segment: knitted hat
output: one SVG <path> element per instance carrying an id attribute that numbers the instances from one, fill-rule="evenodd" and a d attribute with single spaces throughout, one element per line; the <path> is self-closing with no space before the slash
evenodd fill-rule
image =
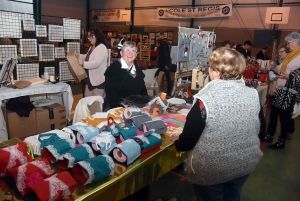
<path id="1" fill-rule="evenodd" d="M 32 161 L 32 159 L 27 152 L 27 147 L 26 143 L 22 142 L 21 142 L 14 145 L 3 148 L 0 149 L 0 176 L 2 177 L 6 177 L 10 175 L 10 174 L 7 170 L 8 168 L 12 168 L 17 167 L 26 163 Z"/>
<path id="2" fill-rule="evenodd" d="M 85 185 L 99 180 L 103 178 L 111 175 L 114 173 L 115 165 L 114 161 L 113 160 L 110 156 L 106 155 L 101 155 L 103 156 L 99 156 L 81 161 L 75 164 L 72 170 L 73 173 L 76 178 Z"/>

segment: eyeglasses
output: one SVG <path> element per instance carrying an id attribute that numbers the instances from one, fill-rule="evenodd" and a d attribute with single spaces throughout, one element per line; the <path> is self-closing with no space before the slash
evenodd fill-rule
<path id="1" fill-rule="evenodd" d="M 131 49 L 124 49 L 124 52 L 129 53 L 129 52 L 133 53 L 137 53 L 137 50 Z"/>
<path id="2" fill-rule="evenodd" d="M 277 52 L 280 54 L 282 53 L 287 51 L 284 50 L 280 51 Z"/>
<path id="3" fill-rule="evenodd" d="M 294 39 L 293 41 L 287 42 L 287 46 L 288 45 L 294 42 Z"/>

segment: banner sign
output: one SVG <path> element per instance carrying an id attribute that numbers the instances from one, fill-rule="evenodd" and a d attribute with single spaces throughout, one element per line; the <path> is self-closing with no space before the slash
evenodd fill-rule
<path id="1" fill-rule="evenodd" d="M 190 7 L 186 7 L 178 8 L 180 7 L 170 8 L 157 8 L 157 17 L 160 18 L 203 18 L 222 17 L 231 16 L 232 14 L 232 4 L 229 4 L 225 5 L 214 5 L 210 6 Z"/>
<path id="2" fill-rule="evenodd" d="M 107 9 L 105 10 L 96 10 L 92 11 L 92 21 L 95 22 L 126 22 L 130 21 L 131 10 L 119 9 Z"/>

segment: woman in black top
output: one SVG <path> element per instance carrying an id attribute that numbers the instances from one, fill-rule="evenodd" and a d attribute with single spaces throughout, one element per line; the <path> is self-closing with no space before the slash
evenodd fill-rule
<path id="1" fill-rule="evenodd" d="M 131 95 L 147 95 L 147 91 L 144 80 L 145 75 L 142 71 L 142 69 L 134 64 L 134 61 L 137 55 L 137 50 L 136 43 L 131 41 L 126 41 L 123 45 L 120 52 L 121 58 L 117 61 L 110 65 L 107 69 L 105 73 L 105 85 L 106 97 L 109 103 L 111 108 L 120 107 L 121 100 Z"/>

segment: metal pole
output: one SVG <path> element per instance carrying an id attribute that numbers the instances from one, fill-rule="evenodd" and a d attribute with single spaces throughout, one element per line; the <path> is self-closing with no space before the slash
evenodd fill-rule
<path id="1" fill-rule="evenodd" d="M 33 11 L 35 22 L 35 24 L 40 25 L 41 23 L 41 0 L 33 0 Z"/>
<path id="2" fill-rule="evenodd" d="M 86 30 L 89 30 L 90 26 L 90 0 L 86 0 Z"/>
<path id="3" fill-rule="evenodd" d="M 191 18 L 190 23 L 190 28 L 193 28 L 194 26 L 194 18 Z M 195 0 L 192 0 L 192 7 L 195 7 Z"/>
<path id="4" fill-rule="evenodd" d="M 130 32 L 133 32 L 134 26 L 134 16 L 135 4 L 135 0 L 131 0 L 131 21 L 130 28 Z"/>

